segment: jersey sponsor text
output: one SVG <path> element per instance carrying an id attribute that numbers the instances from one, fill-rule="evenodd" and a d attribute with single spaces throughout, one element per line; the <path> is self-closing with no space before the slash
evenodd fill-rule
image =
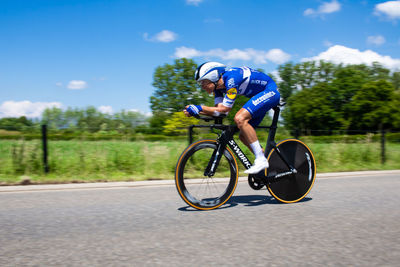
<path id="1" fill-rule="evenodd" d="M 252 100 L 253 105 L 256 106 L 262 102 L 266 100 L 275 95 L 275 92 L 271 91 L 254 100 Z"/>

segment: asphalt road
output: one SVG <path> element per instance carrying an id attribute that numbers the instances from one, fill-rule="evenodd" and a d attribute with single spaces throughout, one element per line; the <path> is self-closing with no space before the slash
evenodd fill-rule
<path id="1" fill-rule="evenodd" d="M 244 181 L 240 183 L 229 204 L 217 210 L 209 211 L 197 211 L 190 208 L 180 199 L 174 186 L 120 187 L 110 188 L 8 192 L 0 192 L 0 266 L 190 266 L 228 265 L 233 266 L 335 266 L 341 265 L 370 266 L 400 266 L 400 172 L 396 173 L 342 177 L 318 178 L 309 196 L 303 202 L 292 204 L 279 204 L 265 191 L 252 191 Z"/>

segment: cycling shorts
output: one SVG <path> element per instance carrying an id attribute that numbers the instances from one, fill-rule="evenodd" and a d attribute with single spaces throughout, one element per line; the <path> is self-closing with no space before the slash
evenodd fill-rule
<path id="1" fill-rule="evenodd" d="M 280 94 L 277 89 L 276 83 L 271 83 L 267 85 L 265 90 L 255 95 L 247 101 L 243 108 L 250 112 L 252 119 L 248 122 L 254 127 L 259 125 L 265 116 L 268 111 L 272 108 L 278 105 L 280 100 Z"/>

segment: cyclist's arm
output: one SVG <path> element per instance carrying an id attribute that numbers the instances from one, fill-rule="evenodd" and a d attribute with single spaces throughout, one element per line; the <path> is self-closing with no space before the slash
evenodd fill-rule
<path id="1" fill-rule="evenodd" d="M 221 114 L 228 114 L 231 110 L 232 108 L 224 106 L 222 103 L 218 103 L 215 107 L 202 106 L 203 110 L 199 113 L 202 114 L 210 116 L 217 116 Z"/>

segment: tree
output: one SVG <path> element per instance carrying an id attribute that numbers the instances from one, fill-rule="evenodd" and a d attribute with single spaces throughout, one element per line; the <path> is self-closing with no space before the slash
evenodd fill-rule
<path id="1" fill-rule="evenodd" d="M 391 114 L 393 123 L 393 128 L 397 130 L 400 130 L 400 108 L 399 110 L 400 102 L 400 91 L 398 90 L 396 90 L 393 94 L 393 100 L 390 104 L 391 108 L 394 112 Z"/>
<path id="2" fill-rule="evenodd" d="M 25 117 L 26 116 L 22 116 L 18 118 L 4 118 L 0 119 L 0 129 L 3 129 L 11 131 L 19 131 L 28 129 L 35 124 L 30 120 Z"/>
<path id="3" fill-rule="evenodd" d="M 290 97 L 282 113 L 282 115 L 285 121 L 285 125 L 291 130 L 300 129 L 307 130 L 313 134 L 319 134 L 321 130 L 328 130 L 328 131 L 340 129 L 342 127 L 340 114 L 335 110 L 334 103 L 330 101 L 332 93 L 334 94 L 335 87 L 327 83 L 319 83 L 313 87 L 304 89 Z M 311 130 L 318 130 L 314 132 Z"/>
<path id="4" fill-rule="evenodd" d="M 360 70 L 367 66 L 363 65 L 350 65 L 344 67 L 340 65 L 337 69 L 334 75 L 334 79 L 332 82 L 332 88 L 334 88 L 331 92 L 329 100 L 333 105 L 335 110 L 340 118 L 341 123 L 343 129 L 355 128 L 351 126 L 352 108 L 352 99 L 355 94 L 362 88 L 363 84 L 368 81 L 368 72 Z"/>
<path id="5" fill-rule="evenodd" d="M 160 66 L 155 69 L 153 85 L 156 89 L 150 99 L 151 107 L 154 114 L 157 114 L 161 112 L 170 113 L 181 111 L 188 104 L 210 104 L 210 99 L 205 91 L 200 89 L 197 85 L 194 79 L 194 75 L 197 65 L 192 59 L 181 58 L 183 59 L 176 59 L 174 64 L 165 64 L 164 66 Z"/>
<path id="6" fill-rule="evenodd" d="M 166 120 L 166 122 L 164 126 L 163 125 L 164 131 L 164 133 L 171 135 L 184 134 L 186 134 L 187 130 L 187 129 L 190 125 L 197 124 L 199 120 L 193 117 L 186 117 L 182 111 L 180 111 L 172 114 L 170 118 Z"/>
<path id="7" fill-rule="evenodd" d="M 104 114 L 99 111 L 94 107 L 93 106 L 89 106 L 83 110 L 83 116 L 78 122 L 78 126 L 79 126 L 84 129 L 86 128 L 87 131 L 92 132 L 96 132 L 100 130 L 100 126 L 104 123 L 109 119 L 110 119 L 110 115 L 106 114 Z"/>
<path id="8" fill-rule="evenodd" d="M 390 70 L 387 69 L 383 67 L 380 63 L 374 61 L 371 67 L 369 67 L 369 75 L 374 81 L 385 80 L 389 80 L 390 76 Z"/>
<path id="9" fill-rule="evenodd" d="M 63 115 L 63 111 L 60 108 L 54 107 L 50 108 L 46 108 L 43 113 L 42 116 L 42 124 L 47 124 L 50 130 L 51 129 L 57 129 L 65 127 L 66 125 L 65 119 Z"/>
<path id="10" fill-rule="evenodd" d="M 295 94 L 296 92 L 313 86 L 318 83 L 324 82 L 327 83 L 331 82 L 334 78 L 334 74 L 337 67 L 333 64 L 329 62 L 321 61 L 318 62 L 311 61 L 307 62 L 304 62 L 294 65 L 290 62 L 285 64 L 278 67 L 278 71 L 281 81 L 278 82 L 278 88 L 281 94 L 281 98 L 287 102 L 291 95 Z"/>
<path id="11" fill-rule="evenodd" d="M 363 85 L 361 90 L 360 90 L 354 95 L 352 103 L 352 124 L 358 128 L 356 129 L 376 130 L 393 126 L 393 122 L 396 118 L 392 115 L 398 113 L 398 105 L 396 108 L 392 103 L 395 99 L 394 89 L 392 84 L 384 79 L 379 81 L 375 81 L 369 82 Z"/>
<path id="12" fill-rule="evenodd" d="M 124 124 L 128 129 L 132 129 L 135 128 L 140 125 L 146 124 L 147 119 L 144 115 L 139 112 L 133 111 L 128 111 L 122 110 L 122 111 L 113 115 L 113 121 Z"/>
<path id="13" fill-rule="evenodd" d="M 42 123 L 48 124 L 51 129 L 63 130 L 67 132 L 84 131 L 94 132 L 121 129 L 125 132 L 133 131 L 136 127 L 147 124 L 147 118 L 139 112 L 122 110 L 121 112 L 113 114 L 108 114 L 100 112 L 94 106 L 90 106 L 83 109 L 74 108 L 76 109 L 69 108 L 65 111 L 58 108 L 52 108 L 46 109 L 43 113 Z"/>
<path id="14" fill-rule="evenodd" d="M 303 89 L 312 87 L 315 84 L 316 80 L 316 73 L 318 70 L 318 66 L 317 66 L 315 61 L 308 61 L 298 64 L 297 63 L 294 67 L 294 75 L 298 89 L 302 90 Z"/>
<path id="15" fill-rule="evenodd" d="M 209 96 L 205 91 L 198 87 L 194 78 L 195 70 L 197 69 L 197 65 L 192 59 L 181 58 L 183 59 L 176 59 L 173 64 L 167 64 L 157 67 L 154 73 L 153 80 L 153 85 L 156 89 L 152 96 L 150 98 L 151 107 L 153 115 L 150 121 L 150 126 L 153 128 L 162 128 L 172 113 L 177 112 L 181 112 L 186 105 L 193 104 L 197 105 L 201 104 L 209 106 L 213 106 L 213 98 Z"/>
<path id="16" fill-rule="evenodd" d="M 278 67 L 278 72 L 280 77 L 282 81 L 278 84 L 278 88 L 280 92 L 281 96 L 281 98 L 285 101 L 289 100 L 288 99 L 296 89 L 296 83 L 294 75 L 294 69 L 293 64 L 290 62 L 285 64 Z"/>
<path id="17" fill-rule="evenodd" d="M 400 90 L 400 72 L 398 71 L 399 72 L 394 72 L 392 75 L 390 80 L 391 80 L 394 87 L 396 91 L 399 90 Z"/>
<path id="18" fill-rule="evenodd" d="M 170 114 L 165 112 L 153 112 L 153 116 L 149 119 L 151 133 L 157 133 L 160 131 L 162 131 L 163 127 L 165 124 L 167 119 L 170 118 Z"/>
<path id="19" fill-rule="evenodd" d="M 337 66 L 332 63 L 321 60 L 322 61 L 319 61 L 317 72 L 317 82 L 321 82 L 330 83 L 334 78 L 335 71 L 337 70 Z"/>

